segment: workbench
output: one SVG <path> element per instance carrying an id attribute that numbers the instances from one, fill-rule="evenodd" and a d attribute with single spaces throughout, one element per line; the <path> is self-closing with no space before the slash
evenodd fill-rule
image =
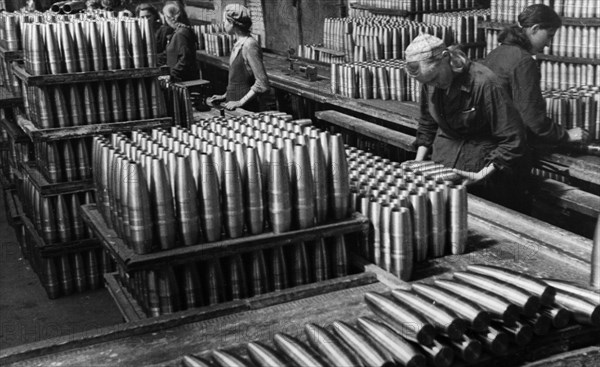
<path id="1" fill-rule="evenodd" d="M 339 110 L 346 113 L 413 136 L 417 127 L 417 119 L 419 115 L 419 106 L 413 102 L 405 102 L 376 99 L 354 99 L 331 93 L 330 82 L 330 67 L 323 63 L 313 63 L 318 68 L 318 81 L 312 82 L 298 76 L 290 76 L 288 72 L 289 62 L 285 57 L 270 53 L 264 53 L 264 63 L 271 86 L 276 89 L 315 102 L 318 110 L 331 109 Z M 565 175 L 596 185 L 600 185 L 600 157 L 573 153 L 551 152 L 541 159 L 552 164 Z M 198 51 L 197 58 L 205 71 L 208 66 L 216 67 L 221 70 L 228 70 L 229 64 L 229 56 L 218 57 L 210 55 L 203 51 Z M 311 64 L 311 60 L 301 60 L 306 63 Z M 206 72 L 208 80 L 210 74 Z M 596 186 L 595 191 L 600 190 Z"/>
<path id="2" fill-rule="evenodd" d="M 329 288 L 324 293 L 304 288 L 301 294 L 288 294 L 277 302 L 255 302 L 251 299 L 240 302 L 235 313 L 224 313 L 190 310 L 89 331 L 8 349 L 0 350 L 0 365 L 13 366 L 42 366 L 59 365 L 63 367 L 91 365 L 130 366 L 178 366 L 184 354 L 204 355 L 217 347 L 242 352 L 246 343 L 255 339 L 270 343 L 275 332 L 284 332 L 304 339 L 303 326 L 309 322 L 329 326 L 335 319 L 353 322 L 360 316 L 371 315 L 363 299 L 365 292 L 386 292 L 391 288 L 408 288 L 409 283 L 403 282 L 363 259 L 352 255 L 352 265 L 364 273 L 357 275 L 356 281 L 346 279 L 345 287 Z M 463 269 L 469 264 L 482 263 L 501 266 L 539 276 L 566 279 L 585 284 L 589 281 L 591 242 L 530 218 L 521 218 L 516 213 L 480 199 L 469 196 L 469 233 L 466 253 L 434 259 L 417 265 L 412 280 L 428 282 L 436 278 L 447 278 L 452 271 Z M 572 325 L 541 337 L 537 337 L 529 345 L 519 348 L 513 345 L 507 355 L 493 357 L 484 355 L 475 365 L 480 366 L 506 366 L 551 357 L 556 361 L 568 360 L 591 366 L 598 355 L 598 328 Z M 556 355 L 571 350 L 563 357 Z M 218 307 L 228 308 L 225 303 Z"/>

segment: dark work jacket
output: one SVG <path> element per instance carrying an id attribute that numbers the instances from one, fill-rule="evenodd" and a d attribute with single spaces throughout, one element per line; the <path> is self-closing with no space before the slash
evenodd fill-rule
<path id="1" fill-rule="evenodd" d="M 170 74 L 173 81 L 184 81 L 195 80 L 199 78 L 199 70 L 196 58 L 196 37 L 191 28 L 183 26 L 179 26 L 175 31 L 166 48 L 167 60 L 167 64 L 171 69 Z"/>
<path id="2" fill-rule="evenodd" d="M 502 86 L 514 102 L 527 129 L 528 140 L 530 145 L 549 144 L 556 144 L 568 141 L 568 135 L 564 127 L 554 122 L 546 116 L 546 104 L 540 90 L 541 74 L 537 62 L 533 59 L 533 55 L 523 47 L 512 42 L 510 34 L 503 44 L 494 49 L 485 59 L 484 64 L 492 70 L 498 77 Z"/>
<path id="3" fill-rule="evenodd" d="M 421 116 L 419 120 L 415 145 L 433 147 L 432 160 L 450 167 L 473 172 L 477 172 L 492 162 L 502 171 L 509 172 L 516 168 L 521 168 L 522 159 L 526 152 L 523 124 L 517 111 L 496 77 L 488 68 L 473 61 L 470 66 L 460 74 L 456 75 L 448 91 L 423 85 L 421 103 Z"/>

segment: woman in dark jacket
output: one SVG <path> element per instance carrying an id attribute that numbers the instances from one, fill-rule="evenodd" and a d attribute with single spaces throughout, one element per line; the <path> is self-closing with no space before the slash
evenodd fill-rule
<path id="1" fill-rule="evenodd" d="M 228 4 L 224 10 L 225 28 L 228 34 L 236 35 L 237 40 L 231 52 L 227 90 L 225 94 L 212 96 L 207 100 L 208 104 L 226 100 L 224 107 L 230 110 L 240 107 L 257 113 L 260 109 L 259 99 L 261 94 L 266 93 L 269 89 L 269 81 L 264 68 L 262 50 L 259 44 L 250 34 L 252 23 L 249 10 L 240 4 Z"/>
<path id="2" fill-rule="evenodd" d="M 514 102 L 527 129 L 529 144 L 534 146 L 541 144 L 556 144 L 585 141 L 589 134 L 580 128 L 566 129 L 546 116 L 546 104 L 540 89 L 541 74 L 537 63 L 533 56 L 542 52 L 544 48 L 550 44 L 554 35 L 562 23 L 561 18 L 548 6 L 541 4 L 537 4 L 526 7 L 518 17 L 518 24 L 504 29 L 497 38 L 501 45 L 495 49 L 486 57 L 484 64 L 492 70 L 498 76 L 503 87 Z"/>
<path id="3" fill-rule="evenodd" d="M 493 72 L 481 64 L 469 61 L 464 54 L 456 49 L 447 49 L 442 40 L 427 34 L 421 34 L 405 49 L 407 74 L 423 84 L 421 103 L 421 113 L 416 136 L 417 160 L 423 160 L 432 149 L 431 160 L 454 169 L 469 180 L 469 191 L 485 198 L 514 209 L 523 210 L 526 176 L 529 170 L 526 157 L 525 134 L 520 116 Z"/>
<path id="4" fill-rule="evenodd" d="M 166 48 L 167 60 L 167 64 L 170 68 L 170 73 L 171 81 L 176 82 L 194 80 L 199 78 L 199 70 L 196 58 L 196 37 L 189 24 L 189 20 L 185 11 L 182 7 L 179 2 L 171 1 L 166 3 L 163 9 L 163 15 L 168 26 L 174 29 L 173 35 Z"/>

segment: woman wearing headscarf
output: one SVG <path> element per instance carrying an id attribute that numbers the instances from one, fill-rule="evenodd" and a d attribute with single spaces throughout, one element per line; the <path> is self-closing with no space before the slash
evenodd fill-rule
<path id="1" fill-rule="evenodd" d="M 580 128 L 566 129 L 546 116 L 546 104 L 540 89 L 541 75 L 537 62 L 533 57 L 551 43 L 553 36 L 562 24 L 562 20 L 554 10 L 544 4 L 535 4 L 525 8 L 518 18 L 518 24 L 504 29 L 498 36 L 498 40 L 501 44 L 488 55 L 484 62 L 499 78 L 502 85 L 514 102 L 526 127 L 530 145 L 549 144 L 559 144 L 569 142 L 578 142 L 587 140 L 588 133 Z"/>
<path id="2" fill-rule="evenodd" d="M 250 34 L 252 23 L 249 10 L 244 6 L 237 4 L 228 4 L 224 10 L 225 28 L 228 34 L 237 36 L 237 40 L 231 52 L 227 90 L 225 94 L 212 96 L 207 100 L 209 104 L 226 100 L 224 107 L 230 110 L 240 107 L 250 111 L 257 112 L 261 109 L 259 99 L 261 94 L 266 93 L 269 89 L 269 81 L 264 67 L 262 49 L 258 43 Z"/>
<path id="3" fill-rule="evenodd" d="M 441 39 L 427 34 L 422 34 L 415 38 L 405 51 L 407 74 L 422 83 L 421 114 L 414 144 L 417 149 L 416 160 L 423 160 L 431 151 L 431 160 L 454 169 L 469 180 L 469 192 L 514 209 L 525 210 L 526 177 L 529 170 L 526 159 L 525 135 L 523 125 L 517 110 L 491 70 L 481 64 L 469 61 L 459 49 L 447 48 Z"/>
<path id="4" fill-rule="evenodd" d="M 163 13 L 165 21 L 174 31 L 173 35 L 168 43 L 166 47 L 166 65 L 170 67 L 170 79 L 174 82 L 194 80 L 199 78 L 199 70 L 196 58 L 196 37 L 189 23 L 188 17 L 180 2 L 168 1 L 163 8 Z"/>

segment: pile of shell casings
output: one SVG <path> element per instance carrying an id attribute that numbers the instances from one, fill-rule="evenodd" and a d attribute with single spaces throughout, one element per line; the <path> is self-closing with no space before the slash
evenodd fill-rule
<path id="1" fill-rule="evenodd" d="M 34 21 L 21 23 L 21 30 L 25 67 L 26 71 L 33 75 L 55 74 L 153 67 L 157 65 L 156 43 L 154 30 L 148 19 L 120 18 L 103 18 L 90 13 L 83 13 L 75 15 L 52 15 L 46 14 L 42 17 L 38 16 Z"/>
<path id="2" fill-rule="evenodd" d="M 306 44 L 304 45 L 298 45 L 297 50 L 297 57 L 323 62 L 327 63 L 340 64 L 345 62 L 345 55 L 340 56 L 340 55 L 331 54 L 326 51 L 320 50 L 316 48 L 323 47 L 323 44 Z"/>
<path id="3" fill-rule="evenodd" d="M 408 101 L 420 102 L 420 83 L 413 78 L 408 77 L 405 70 L 405 63 L 400 60 L 378 60 L 376 61 L 365 61 L 348 64 L 332 64 L 330 78 L 331 92 L 340 95 L 351 98 Z"/>
<path id="4" fill-rule="evenodd" d="M 198 50 L 205 50 L 208 54 L 216 56 L 229 56 L 237 39 L 235 35 L 230 35 L 225 32 L 225 23 L 221 23 L 219 24 L 197 25 L 193 26 L 193 30 L 196 35 L 198 43 Z"/>
<path id="5" fill-rule="evenodd" d="M 166 107 L 163 93 L 156 78 L 146 78 L 106 81 L 87 83 L 73 83 L 68 86 L 62 85 L 28 87 L 25 100 L 25 106 L 30 120 L 40 129 L 55 128 L 106 123 L 152 119 L 166 117 Z"/>
<path id="6" fill-rule="evenodd" d="M 37 168 L 48 182 L 53 183 L 78 181 L 91 179 L 92 175 L 91 167 L 90 150 L 91 145 L 89 139 L 80 138 L 57 141 L 43 142 L 35 143 L 35 150 L 36 164 Z"/>
<path id="7" fill-rule="evenodd" d="M 421 23 L 398 17 L 377 16 L 362 18 L 326 18 L 324 22 L 324 43 L 325 47 L 345 52 L 347 62 L 359 61 L 359 57 L 364 57 L 364 60 L 391 59 L 399 59 L 404 58 L 404 51 L 412 41 L 421 32 L 429 33 L 449 42 L 452 38 L 451 27 Z"/>
<path id="8" fill-rule="evenodd" d="M 490 20 L 490 13 L 489 9 L 479 9 L 466 11 L 443 13 L 429 13 L 421 14 L 416 18 L 424 23 L 431 24 L 441 25 L 450 27 L 453 33 L 452 44 L 457 44 L 461 45 L 477 43 L 481 42 L 481 45 L 473 45 L 467 48 L 465 52 L 470 59 L 480 59 L 484 57 L 486 48 L 485 46 L 486 38 L 484 29 L 478 28 L 479 22 Z"/>
<path id="9" fill-rule="evenodd" d="M 24 212 L 31 221 L 41 237 L 46 244 L 63 243 L 92 237 L 87 228 L 83 223 L 79 211 L 79 206 L 83 204 L 89 204 L 95 202 L 93 190 L 82 192 L 69 194 L 49 195 L 42 195 L 33 182 L 34 179 L 25 173 L 21 186 L 19 184 L 19 194 L 22 199 Z"/>
<path id="10" fill-rule="evenodd" d="M 502 22 L 513 23 L 517 23 L 518 16 L 526 6 L 538 3 L 543 3 L 553 9 L 558 15 L 570 18 L 594 18 L 600 16 L 600 5 L 597 1 L 591 0 L 555 0 L 531 1 L 491 0 L 490 7 L 492 20 Z"/>
<path id="11" fill-rule="evenodd" d="M 200 357 L 188 355 L 183 357 L 182 364 L 189 367 L 224 366 L 281 366 L 289 364 L 303 366 L 421 366 L 450 367 L 456 360 L 467 365 L 481 360 L 483 351 L 499 357 L 507 354 L 512 344 L 522 348 L 537 337 L 549 334 L 552 330 L 567 327 L 571 318 L 579 324 L 600 326 L 600 301 L 597 293 L 565 281 L 543 280 L 515 271 L 494 266 L 470 265 L 466 271 L 453 273 L 454 279 L 437 279 L 432 284 L 414 283 L 410 291 L 396 289 L 388 296 L 372 292 L 365 293 L 365 302 L 374 315 L 359 317 L 356 322 L 334 321 L 327 327 L 308 322 L 295 336 L 280 332 L 275 334 L 270 344 L 254 341 L 240 347 L 201 353 Z"/>
<path id="12" fill-rule="evenodd" d="M 156 128 L 151 134 L 135 133 L 132 141 L 119 134 L 113 134 L 110 140 L 95 137 L 93 152 L 94 177 L 104 218 L 140 254 L 155 250 L 172 248 L 176 245 L 187 246 L 261 233 L 268 227 L 275 233 L 312 227 L 332 219 L 339 220 L 348 217 L 348 175 L 344 149 L 340 137 L 311 127 L 305 127 L 272 115 L 228 119 L 217 118 L 192 125 L 191 131 L 183 128 L 172 128 L 171 133 Z M 152 226 L 130 228 L 131 216 L 145 224 L 154 223 L 157 236 L 152 236 Z"/>
<path id="13" fill-rule="evenodd" d="M 362 249 L 362 253 L 367 259 L 404 280 L 411 279 L 414 263 L 449 254 L 461 254 L 465 251 L 468 227 L 467 222 L 467 192 L 465 186 L 454 184 L 462 181 L 462 177 L 443 165 L 428 161 L 409 161 L 402 163 L 393 162 L 350 147 L 347 151 L 350 179 L 351 207 L 369 218 L 371 222 L 370 239 L 368 248 Z"/>
<path id="14" fill-rule="evenodd" d="M 591 140 L 600 140 L 600 86 L 582 86 L 577 88 L 573 88 L 566 90 L 553 90 L 543 91 L 542 94 L 546 102 L 546 115 L 554 121 L 568 129 L 579 127 L 588 130 Z"/>

